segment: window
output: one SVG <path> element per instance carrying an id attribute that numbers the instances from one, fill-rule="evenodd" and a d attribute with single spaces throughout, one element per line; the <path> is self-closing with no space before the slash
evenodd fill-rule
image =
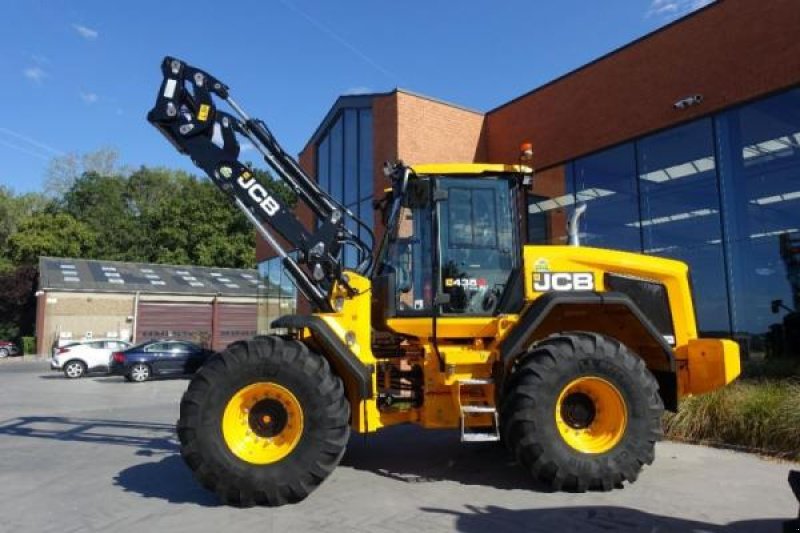
<path id="1" fill-rule="evenodd" d="M 449 194 L 448 224 L 449 228 L 449 247 L 459 246 L 471 248 L 497 248 L 497 235 L 496 204 L 495 191 L 491 188 L 477 188 L 473 189 L 451 188 Z"/>
<path id="2" fill-rule="evenodd" d="M 371 203 L 373 196 L 372 112 L 370 107 L 347 107 L 339 112 L 329 128 L 317 143 L 317 173 L 320 186 L 341 202 L 372 229 L 374 222 L 374 214 Z M 363 260 L 355 248 L 346 245 L 343 252 L 343 259 L 345 266 L 352 268 L 356 266 Z M 352 223 L 347 226 L 364 240 L 369 241 L 368 232 L 356 224 Z"/>
<path id="3" fill-rule="evenodd" d="M 627 143 L 575 161 L 573 170 L 575 182 L 576 203 L 587 203 L 587 211 L 583 217 L 580 230 L 581 243 L 585 245 L 635 251 L 641 251 L 641 238 L 639 227 L 630 222 L 639 220 L 638 193 L 636 178 L 636 161 L 634 143 Z"/>
<path id="4" fill-rule="evenodd" d="M 734 331 L 744 339 L 752 352 L 770 355 L 800 355 L 800 219 L 800 89 L 793 90 L 724 112 L 716 118 L 723 168 L 722 192 L 725 210 L 728 262 L 732 266 L 730 278 Z"/>
<path id="5" fill-rule="evenodd" d="M 190 345 L 186 343 L 179 342 L 169 343 L 169 351 L 175 353 L 182 353 L 191 352 L 195 349 Z"/>
<path id="6" fill-rule="evenodd" d="M 360 197 L 359 192 L 359 146 L 358 123 L 358 110 L 349 109 L 344 111 L 344 174 L 343 172 L 344 184 L 343 199 L 345 204 L 349 207 L 357 203 Z"/>
<path id="7" fill-rule="evenodd" d="M 280 257 L 276 257 L 261 262 L 258 267 L 259 273 L 258 296 L 258 333 L 266 333 L 271 331 L 271 323 L 276 319 L 282 316 L 295 313 L 297 308 L 296 301 L 297 291 L 290 277 L 285 270 Z"/>
<path id="8" fill-rule="evenodd" d="M 531 244 L 567 244 L 566 230 L 568 217 L 575 203 L 574 182 L 572 174 L 573 164 L 569 163 L 537 172 L 533 180 L 533 184 L 527 199 L 527 242 Z"/>
<path id="9" fill-rule="evenodd" d="M 397 316 L 418 315 L 429 316 L 432 308 L 433 297 L 432 268 L 432 246 L 430 226 L 431 216 L 431 207 L 429 202 L 424 204 L 401 208 L 397 234 L 392 236 L 389 242 L 386 263 L 381 266 L 384 274 L 387 270 L 395 273 L 396 305 Z"/>
<path id="10" fill-rule="evenodd" d="M 441 309 L 446 314 L 490 315 L 494 312 L 511 274 L 517 264 L 518 250 L 514 229 L 515 211 L 510 192 L 510 181 L 505 179 L 492 180 L 464 178 L 443 178 L 440 183 L 447 194 L 447 201 L 439 202 L 441 273 L 440 286 L 442 291 L 450 296 L 450 302 Z"/>
<path id="11" fill-rule="evenodd" d="M 341 201 L 343 198 L 344 179 L 343 156 L 343 118 L 340 116 L 331 129 L 330 136 L 330 154 L 329 158 L 330 166 L 330 181 L 329 192 L 335 198 Z"/>
<path id="12" fill-rule="evenodd" d="M 149 345 L 145 347 L 145 352 L 161 352 L 169 350 L 169 344 L 165 343 L 155 343 Z"/>
<path id="13" fill-rule="evenodd" d="M 730 331 L 730 323 L 722 242 L 720 207 L 713 132 L 711 119 L 703 119 L 640 139 L 637 145 L 641 219 L 633 218 L 627 224 L 641 231 L 645 253 L 675 258 L 688 263 L 693 277 L 695 292 L 695 307 L 702 332 L 707 335 L 722 335 Z"/>

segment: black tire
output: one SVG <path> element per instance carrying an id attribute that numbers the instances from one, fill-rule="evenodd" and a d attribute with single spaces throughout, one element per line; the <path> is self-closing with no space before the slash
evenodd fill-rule
<path id="1" fill-rule="evenodd" d="M 332 372 L 325 358 L 310 351 L 302 342 L 275 337 L 260 337 L 254 340 L 237 342 L 209 359 L 194 377 L 181 401 L 178 431 L 183 459 L 203 486 L 216 493 L 223 503 L 245 507 L 256 505 L 278 506 L 303 500 L 328 476 L 339 463 L 348 441 L 350 408 L 345 396 L 342 381 Z M 229 400 L 240 390 L 255 383 L 273 383 L 285 388 L 294 395 L 302 410 L 303 428 L 297 443 L 285 457 L 269 464 L 254 464 L 241 459 L 230 450 L 223 435 L 222 418 Z"/>
<path id="2" fill-rule="evenodd" d="M 661 420 L 664 409 L 656 381 L 641 359 L 616 340 L 601 335 L 582 332 L 570 332 L 549 337 L 535 344 L 516 365 L 505 386 L 500 415 L 502 438 L 519 462 L 540 482 L 551 489 L 578 492 L 589 490 L 608 490 L 622 486 L 624 481 L 634 482 L 643 466 L 653 462 L 655 444 L 662 435 Z M 560 432 L 556 420 L 556 408 L 559 396 L 574 379 L 595 377 L 613 385 L 625 406 L 626 422 L 619 441 L 609 449 L 600 453 L 588 453 L 570 446 Z"/>
<path id="3" fill-rule="evenodd" d="M 87 372 L 87 367 L 85 363 L 81 361 L 76 359 L 67 361 L 63 366 L 63 372 L 66 378 L 71 379 L 77 379 L 85 376 Z"/>
<path id="4" fill-rule="evenodd" d="M 5 348 L 0 348 L 0 358 L 5 358 L 9 356 L 10 354 L 9 350 Z"/>
<path id="5" fill-rule="evenodd" d="M 152 377 L 152 371 L 149 365 L 142 363 L 136 363 L 132 365 L 125 377 L 127 381 L 137 383 L 142 383 L 148 380 Z"/>

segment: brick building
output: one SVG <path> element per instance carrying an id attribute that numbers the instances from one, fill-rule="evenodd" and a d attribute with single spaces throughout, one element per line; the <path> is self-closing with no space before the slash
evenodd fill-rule
<path id="1" fill-rule="evenodd" d="M 589 207 L 581 229 L 584 245 L 623 249 L 677 258 L 689 263 L 693 271 L 699 326 L 705 335 L 736 335 L 750 352 L 780 350 L 787 338 L 800 335 L 797 318 L 800 305 L 800 39 L 800 6 L 796 0 L 720 0 L 502 105 L 483 113 L 400 89 L 388 93 L 342 96 L 336 101 L 300 154 L 300 163 L 331 193 L 380 230 L 380 221 L 370 202 L 387 184 L 380 167 L 385 160 L 401 159 L 410 164 L 437 162 L 517 162 L 519 142 L 532 141 L 537 175 L 527 197 L 526 241 L 533 243 L 564 243 L 565 223 L 573 205 L 582 201 Z M 257 252 L 262 271 L 281 271 L 262 242 Z"/>

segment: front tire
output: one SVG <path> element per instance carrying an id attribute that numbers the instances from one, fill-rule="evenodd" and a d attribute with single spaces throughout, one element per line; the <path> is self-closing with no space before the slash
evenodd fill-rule
<path id="1" fill-rule="evenodd" d="M 349 437 L 350 410 L 341 380 L 333 374 L 324 358 L 310 351 L 303 342 L 275 337 L 261 337 L 254 340 L 237 342 L 207 361 L 193 379 L 181 402 L 178 432 L 181 443 L 181 455 L 200 483 L 217 494 L 223 503 L 240 506 L 264 505 L 276 506 L 304 499 L 330 474 L 340 461 Z"/>
<path id="2" fill-rule="evenodd" d="M 70 360 L 64 364 L 63 369 L 64 374 L 66 378 L 71 379 L 77 379 L 82 377 L 86 374 L 87 370 L 86 365 L 82 361 L 76 360 Z"/>
<path id="3" fill-rule="evenodd" d="M 643 465 L 653 463 L 655 442 L 661 437 L 661 418 L 664 410 L 657 383 L 641 359 L 616 340 L 598 334 L 575 332 L 549 337 L 534 345 L 518 364 L 507 382 L 501 408 L 501 430 L 503 439 L 520 463 L 538 480 L 551 489 L 581 492 L 588 490 L 608 490 L 636 480 Z"/>

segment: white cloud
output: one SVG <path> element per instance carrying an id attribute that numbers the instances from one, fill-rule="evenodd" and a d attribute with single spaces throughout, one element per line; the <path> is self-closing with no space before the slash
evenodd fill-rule
<path id="1" fill-rule="evenodd" d="M 355 86 L 348 89 L 344 91 L 343 95 L 352 95 L 367 94 L 373 92 L 370 87 L 362 86 Z"/>
<path id="2" fill-rule="evenodd" d="M 99 35 L 98 31 L 83 25 L 77 24 L 73 24 L 72 26 L 79 35 L 85 39 L 92 40 L 96 39 Z"/>
<path id="3" fill-rule="evenodd" d="M 90 92 L 84 92 L 82 91 L 79 93 L 81 98 L 84 102 L 88 104 L 92 104 L 96 102 L 98 100 L 98 96 L 96 93 Z"/>
<path id="4" fill-rule="evenodd" d="M 33 66 L 23 69 L 23 75 L 28 79 L 39 85 L 43 83 L 44 79 L 48 77 L 48 73 L 38 66 Z"/>
<path id="5" fill-rule="evenodd" d="M 678 18 L 710 4 L 716 0 L 652 0 L 649 8 L 645 16 L 647 18 L 655 16 L 667 19 L 673 19 Z"/>

